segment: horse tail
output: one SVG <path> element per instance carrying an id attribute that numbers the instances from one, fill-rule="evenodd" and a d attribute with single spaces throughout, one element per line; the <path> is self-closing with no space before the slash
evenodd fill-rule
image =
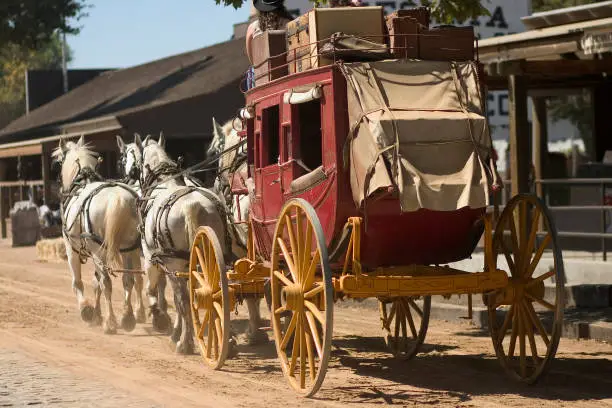
<path id="1" fill-rule="evenodd" d="M 112 195 L 107 206 L 105 216 L 105 226 L 104 237 L 102 246 L 105 252 L 105 264 L 112 269 L 119 269 L 123 268 L 123 263 L 120 250 L 121 238 L 125 229 L 126 221 L 130 219 L 133 210 L 125 197 L 117 193 Z"/>
<path id="2" fill-rule="evenodd" d="M 205 210 L 199 201 L 187 201 L 182 207 L 182 211 L 184 216 L 185 222 L 185 231 L 187 235 L 188 239 L 189 246 L 191 246 L 193 242 L 198 229 L 201 225 L 200 222 L 204 217 Z"/>

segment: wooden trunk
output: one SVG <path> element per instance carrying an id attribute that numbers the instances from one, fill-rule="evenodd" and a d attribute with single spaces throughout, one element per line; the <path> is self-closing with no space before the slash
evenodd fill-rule
<path id="1" fill-rule="evenodd" d="M 425 27 L 429 27 L 430 23 L 430 13 L 428 8 L 424 7 L 417 7 L 419 8 L 406 9 L 398 10 L 392 13 L 387 16 L 387 21 L 394 18 L 406 18 L 406 17 L 414 19 L 420 24 Z"/>
<path id="2" fill-rule="evenodd" d="M 390 51 L 393 56 L 397 58 L 406 58 L 419 59 L 419 29 L 420 25 L 418 21 L 409 17 L 387 17 L 386 21 L 389 37 L 389 41 Z"/>
<path id="3" fill-rule="evenodd" d="M 450 27 L 442 27 L 429 29 L 427 28 L 421 28 L 419 38 L 419 49 L 420 59 L 436 61 L 451 61 L 474 60 L 474 32 L 473 27 Z"/>
<path id="4" fill-rule="evenodd" d="M 286 76 L 288 72 L 286 64 L 286 31 L 282 30 L 269 30 L 253 38 L 253 62 L 256 86 L 262 85 L 270 81 Z"/>
<path id="5" fill-rule="evenodd" d="M 371 41 L 383 43 L 385 35 L 383 11 L 383 7 L 377 6 L 375 7 L 350 7 L 328 8 L 316 8 L 301 16 L 287 24 L 287 45 L 288 53 L 287 58 L 290 73 L 301 72 L 309 69 L 330 65 L 333 61 L 333 56 L 325 56 L 319 55 L 318 51 L 322 41 L 329 38 L 333 34 L 339 32 L 349 35 L 355 35 Z"/>

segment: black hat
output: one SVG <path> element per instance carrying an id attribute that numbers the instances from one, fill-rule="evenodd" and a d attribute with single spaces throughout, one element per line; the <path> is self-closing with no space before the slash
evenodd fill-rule
<path id="1" fill-rule="evenodd" d="M 276 10 L 283 7 L 284 0 L 253 0 L 253 4 L 255 8 L 259 11 L 264 12 L 268 12 Z"/>

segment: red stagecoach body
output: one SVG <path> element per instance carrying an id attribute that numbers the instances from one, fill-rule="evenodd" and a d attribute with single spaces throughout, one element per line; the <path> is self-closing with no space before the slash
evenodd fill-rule
<path id="1" fill-rule="evenodd" d="M 486 209 L 465 207 L 452 211 L 435 211 L 422 208 L 411 212 L 402 212 L 395 188 L 380 192 L 376 198 L 368 198 L 363 206 L 356 205 L 351 190 L 349 169 L 344 163 L 343 153 L 350 130 L 347 96 L 347 81 L 336 64 L 281 78 L 250 90 L 246 97 L 246 105 L 253 110 L 253 118 L 248 120 L 245 135 L 248 139 L 250 176 L 254 179 L 255 191 L 251 206 L 251 214 L 258 252 L 267 257 L 270 252 L 276 221 L 284 203 L 293 198 L 303 198 L 314 206 L 321 223 L 328 247 L 335 245 L 349 216 L 362 216 L 365 220 L 361 242 L 361 262 L 365 268 L 370 269 L 384 266 L 422 264 L 442 264 L 464 259 L 470 256 L 483 232 L 482 216 Z M 286 104 L 287 95 L 297 90 L 310 88 L 319 85 L 323 94 L 319 99 L 303 104 Z"/>

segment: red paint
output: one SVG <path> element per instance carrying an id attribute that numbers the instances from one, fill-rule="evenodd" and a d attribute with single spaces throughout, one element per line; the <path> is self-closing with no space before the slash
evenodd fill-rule
<path id="1" fill-rule="evenodd" d="M 291 75 L 250 90 L 246 95 L 246 105 L 255 107 L 255 118 L 247 122 L 248 154 L 251 174 L 254 175 L 256 196 L 251 205 L 251 213 L 259 252 L 266 257 L 269 253 L 277 218 L 284 203 L 293 197 L 300 197 L 311 203 L 318 214 L 328 245 L 338 237 L 349 216 L 363 216 L 366 221 L 362 239 L 362 262 L 367 267 L 416 264 L 437 264 L 450 262 L 468 257 L 481 234 L 481 229 L 474 225 L 484 213 L 484 209 L 465 209 L 449 212 L 440 212 L 425 210 L 402 214 L 397 199 L 390 197 L 366 204 L 367 217 L 355 206 L 350 189 L 349 171 L 343 164 L 343 150 L 349 129 L 345 79 L 336 67 L 330 66 Z M 289 190 L 290 182 L 306 173 L 293 159 L 299 158 L 299 119 L 296 106 L 283 103 L 283 94 L 294 88 L 311 86 L 319 83 L 324 91 L 321 102 L 322 154 L 323 167 L 326 177 L 305 191 L 293 194 Z M 278 105 L 279 112 L 277 126 L 280 162 L 272 163 L 265 140 L 270 129 L 265 110 Z"/>

